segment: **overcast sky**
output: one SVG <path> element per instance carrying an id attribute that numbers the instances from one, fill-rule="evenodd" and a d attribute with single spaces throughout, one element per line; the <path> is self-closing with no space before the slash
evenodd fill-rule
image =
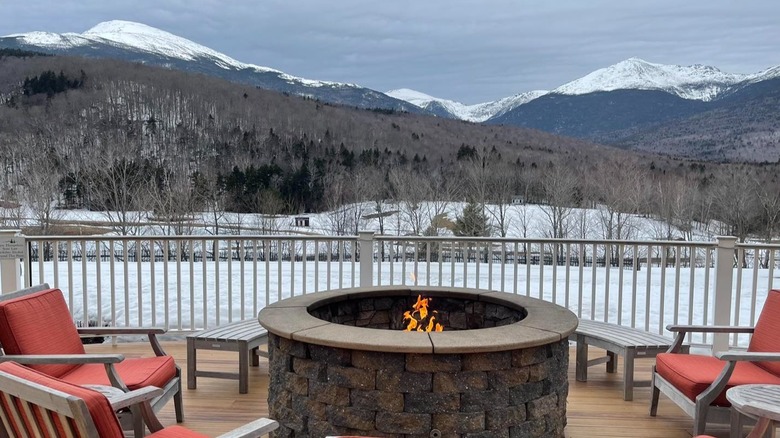
<path id="1" fill-rule="evenodd" d="M 551 89 L 591 72 L 633 56 L 663 64 L 707 64 L 732 73 L 752 73 L 780 64 L 780 0 L 523 0 L 380 0 L 204 0 L 0 0 L 0 35 L 40 30 L 54 32 L 83 32 L 100 22 L 115 19 L 135 21 L 168 31 L 224 53 L 240 61 L 274 68 L 305 78 L 355 83 L 380 91 L 407 88 L 469 104 L 488 101 L 535 89 Z"/>

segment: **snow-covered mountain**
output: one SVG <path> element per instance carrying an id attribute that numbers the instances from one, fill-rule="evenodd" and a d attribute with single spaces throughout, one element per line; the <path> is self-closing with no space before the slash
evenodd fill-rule
<path id="1" fill-rule="evenodd" d="M 537 90 L 519 94 L 493 101 L 471 105 L 466 105 L 462 103 L 450 100 L 438 98 L 413 90 L 404 88 L 389 91 L 384 94 L 406 101 L 440 116 L 460 119 L 475 122 L 483 122 L 495 116 L 500 115 L 512 109 L 547 93 L 547 90 Z"/>
<path id="2" fill-rule="evenodd" d="M 379 92 L 354 84 L 307 79 L 293 76 L 272 68 L 241 62 L 217 51 L 162 30 L 139 23 L 119 20 L 102 22 L 83 33 L 64 33 L 34 32 L 10 35 L 0 38 L 0 47 L 40 51 L 47 53 L 121 59 L 219 76 L 232 81 L 246 83 L 263 88 L 320 99 L 324 101 L 366 108 L 377 108 L 416 112 L 424 112 L 417 107 Z"/>
<path id="3" fill-rule="evenodd" d="M 712 101 L 730 93 L 746 85 L 780 77 L 780 65 L 754 74 L 736 74 L 724 72 L 714 67 L 697 64 L 689 66 L 667 65 L 648 62 L 638 58 L 631 58 L 595 71 L 583 77 L 567 83 L 551 91 L 538 90 L 522 93 L 495 101 L 471 105 L 434 97 L 418 91 L 407 89 L 388 90 L 387 95 L 406 101 L 440 116 L 457 118 L 475 122 L 482 122 L 490 120 L 506 121 L 503 115 L 542 96 L 564 95 L 573 96 L 585 95 L 598 92 L 608 92 L 622 90 L 662 91 L 683 99 L 706 102 Z"/>
<path id="4" fill-rule="evenodd" d="M 740 82 L 750 79 L 752 75 L 726 73 L 714 67 L 697 64 L 689 66 L 667 65 L 651 63 L 638 58 L 630 58 L 616 64 L 595 71 L 585 76 L 554 89 L 553 93 L 569 95 L 579 95 L 602 91 L 627 90 L 657 90 L 666 92 L 686 99 L 708 101 L 712 100 L 730 87 Z"/>

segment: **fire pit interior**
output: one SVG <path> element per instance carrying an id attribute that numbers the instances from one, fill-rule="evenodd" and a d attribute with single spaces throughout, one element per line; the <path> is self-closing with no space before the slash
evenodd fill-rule
<path id="1" fill-rule="evenodd" d="M 517 436 L 562 437 L 566 421 L 568 337 L 576 328 L 578 318 L 567 309 L 539 300 L 500 292 L 466 289 L 418 287 L 380 287 L 326 292 L 283 300 L 261 310 L 258 320 L 269 332 L 270 373 L 269 414 L 282 425 L 274 437 L 322 437 L 328 435 L 362 435 L 382 437 L 488 437 Z M 410 321 L 403 314 L 414 314 L 417 327 L 406 333 Z M 417 328 L 434 328 L 440 323 L 444 331 L 416 332 Z M 422 299 L 429 299 L 427 310 L 418 310 Z"/>

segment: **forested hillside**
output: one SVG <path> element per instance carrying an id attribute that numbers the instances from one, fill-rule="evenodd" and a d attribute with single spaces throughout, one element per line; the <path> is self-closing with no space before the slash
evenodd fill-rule
<path id="1" fill-rule="evenodd" d="M 364 211 L 347 207 L 357 202 L 375 202 L 376 214 L 383 215 L 381 200 L 394 199 L 404 202 L 416 234 L 437 233 L 434 219 L 443 209 L 423 213 L 418 207 L 422 201 L 446 203 L 455 200 L 508 205 L 513 199 L 550 204 L 555 238 L 566 236 L 568 208 L 583 205 L 606 205 L 616 225 L 615 237 L 620 238 L 619 212 L 647 212 L 678 222 L 725 217 L 734 207 L 717 205 L 721 197 L 737 198 L 715 191 L 730 188 L 752 193 L 754 188 L 776 188 L 771 167 L 722 167 L 634 153 L 526 129 L 484 125 L 381 110 L 360 110 L 238 85 L 213 78 L 116 61 L 6 54 L 0 57 L 0 157 L 5 169 L 0 189 L 6 204 L 20 203 L 30 207 L 45 234 L 56 208 L 81 208 L 114 212 L 109 215 L 117 232 L 132 233 L 135 210 L 151 211 L 160 220 L 176 221 L 195 211 L 210 211 L 215 217 L 225 211 L 277 214 L 327 210 L 344 213 L 336 232 L 355 232 Z M 750 218 L 733 222 L 739 233 L 754 232 L 766 217 L 761 208 L 752 208 Z"/>

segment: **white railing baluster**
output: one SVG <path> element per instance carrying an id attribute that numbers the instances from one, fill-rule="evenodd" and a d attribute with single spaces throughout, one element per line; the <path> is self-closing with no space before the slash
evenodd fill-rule
<path id="1" fill-rule="evenodd" d="M 137 298 L 138 320 L 138 327 L 144 327 L 143 318 L 143 301 L 144 303 L 142 285 L 143 280 L 142 273 L 142 255 L 141 240 L 134 240 L 135 248 L 136 266 Z"/>
<path id="2" fill-rule="evenodd" d="M 157 320 L 156 316 L 157 310 L 156 294 L 156 290 L 155 286 L 156 284 L 155 271 L 156 260 L 154 246 L 154 241 L 150 239 L 149 242 L 149 258 L 150 278 L 150 289 L 151 317 L 151 323 L 152 327 L 157 326 Z M 167 315 L 167 308 L 166 313 Z"/>
<path id="3" fill-rule="evenodd" d="M 129 262 L 128 257 L 129 253 L 127 240 L 123 240 L 122 243 L 123 276 L 124 307 L 125 315 L 124 322 L 125 326 L 130 326 L 130 312 L 129 275 L 128 276 L 129 268 Z"/>
<path id="4" fill-rule="evenodd" d="M 680 279 L 681 251 L 682 247 L 675 247 L 675 274 L 674 303 L 673 324 L 679 324 L 680 295 Z"/>
<path id="5" fill-rule="evenodd" d="M 605 270 L 604 303 L 604 320 L 609 321 L 609 317 L 610 289 L 611 255 L 611 246 L 605 244 L 604 249 L 604 266 Z M 617 310 L 620 312 L 620 309 Z"/>
<path id="6" fill-rule="evenodd" d="M 591 292 L 590 315 L 590 320 L 596 320 L 595 313 L 597 303 L 597 250 L 596 243 L 593 243 L 591 247 Z M 605 318 L 608 315 L 604 315 Z"/>
<path id="7" fill-rule="evenodd" d="M 652 245 L 648 244 L 646 248 L 646 280 L 645 301 L 644 330 L 649 332 L 651 323 L 650 314 L 651 304 L 652 270 Z"/>
<path id="8" fill-rule="evenodd" d="M 661 334 L 665 328 L 665 315 L 666 293 L 667 250 L 667 246 L 664 244 L 658 247 L 660 251 L 659 255 L 661 275 L 660 284 L 660 306 L 659 319 L 657 331 Z"/>
<path id="9" fill-rule="evenodd" d="M 96 292 L 97 310 L 97 314 L 96 321 L 98 326 L 103 326 L 102 294 L 102 285 L 101 260 L 100 245 L 98 240 L 95 240 L 96 260 L 95 266 L 96 278 Z M 86 290 L 85 293 L 86 296 Z"/>

